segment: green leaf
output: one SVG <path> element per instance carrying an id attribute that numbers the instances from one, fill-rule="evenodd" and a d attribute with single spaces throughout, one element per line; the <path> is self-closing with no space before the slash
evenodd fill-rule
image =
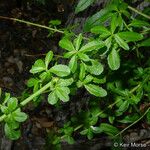
<path id="1" fill-rule="evenodd" d="M 90 141 L 93 137 L 94 136 L 91 128 L 89 130 L 88 128 L 87 137 Z"/>
<path id="2" fill-rule="evenodd" d="M 106 83 L 106 77 L 100 78 L 98 78 L 94 77 L 93 80 L 93 82 L 98 84 L 102 84 Z"/>
<path id="3" fill-rule="evenodd" d="M 65 38 L 63 38 L 63 39 L 59 41 L 59 45 L 60 47 L 69 51 L 74 51 L 75 49 L 72 43 L 69 39 Z"/>
<path id="4" fill-rule="evenodd" d="M 119 14 L 117 20 L 116 19 L 117 24 L 120 28 L 122 31 L 123 28 L 123 24 L 124 26 L 123 21 L 121 14 Z"/>
<path id="5" fill-rule="evenodd" d="M 107 52 L 110 48 L 112 43 L 112 36 L 108 37 L 105 41 L 105 44 L 107 48 Z"/>
<path id="6" fill-rule="evenodd" d="M 40 81 L 34 78 L 30 78 L 27 82 L 27 86 L 30 87 L 32 87 Z"/>
<path id="7" fill-rule="evenodd" d="M 53 20 L 49 21 L 49 24 L 55 26 L 62 24 L 61 23 L 61 21 L 57 19 L 55 20 Z"/>
<path id="8" fill-rule="evenodd" d="M 81 48 L 79 51 L 82 52 L 87 52 L 99 49 L 105 46 L 104 42 L 96 40 L 93 41 L 88 43 L 82 47 Z"/>
<path id="9" fill-rule="evenodd" d="M 45 70 L 46 68 L 44 61 L 42 59 L 38 59 L 37 62 L 36 60 L 30 71 L 30 73 L 34 74 L 37 73 L 38 73 Z"/>
<path id="10" fill-rule="evenodd" d="M 65 124 L 64 127 L 65 128 L 64 131 L 65 135 L 70 135 L 68 136 L 72 135 L 73 131 L 74 131 L 73 127 L 69 127 L 68 124 Z"/>
<path id="11" fill-rule="evenodd" d="M 76 39 L 75 42 L 76 40 L 75 44 L 75 48 L 77 52 L 78 51 L 81 45 L 82 40 L 83 38 L 81 32 Z"/>
<path id="12" fill-rule="evenodd" d="M 47 69 L 48 69 L 48 66 L 53 57 L 53 53 L 54 52 L 50 51 L 46 54 L 45 60 L 45 64 Z"/>
<path id="13" fill-rule="evenodd" d="M 112 34 L 110 32 L 106 27 L 102 26 L 96 26 L 92 28 L 91 31 L 93 33 L 97 34 L 101 34 L 106 35 L 106 37 Z"/>
<path id="14" fill-rule="evenodd" d="M 103 129 L 103 132 L 111 136 L 113 136 L 117 134 L 119 132 L 117 128 L 109 124 L 105 123 L 101 123 L 100 128 L 102 131 Z"/>
<path id="15" fill-rule="evenodd" d="M 10 98 L 10 93 L 5 92 L 7 93 L 5 93 L 5 98 L 3 104 L 6 104 L 7 102 Z"/>
<path id="16" fill-rule="evenodd" d="M 19 128 L 19 124 L 21 123 L 15 121 L 12 115 L 13 114 L 9 115 L 8 115 L 5 121 L 7 124 L 12 130 L 17 129 Z"/>
<path id="17" fill-rule="evenodd" d="M 84 10 L 92 4 L 95 0 L 80 0 L 77 5 L 75 9 L 75 12 L 76 14 Z"/>
<path id="18" fill-rule="evenodd" d="M 125 116 L 124 119 L 118 121 L 118 122 L 125 123 L 132 123 L 136 121 L 138 118 L 139 120 L 139 115 L 137 114 L 133 114 L 129 116 Z"/>
<path id="19" fill-rule="evenodd" d="M 60 79 L 57 84 L 57 85 L 62 86 L 70 86 L 73 82 L 74 81 L 73 78 L 69 78 L 71 79 Z"/>
<path id="20" fill-rule="evenodd" d="M 75 142 L 73 138 L 73 137 L 66 135 L 64 136 L 64 140 L 70 144 L 74 144 Z"/>
<path id="21" fill-rule="evenodd" d="M 85 84 L 89 83 L 93 80 L 93 76 L 89 75 L 87 75 L 83 82 Z"/>
<path id="22" fill-rule="evenodd" d="M 115 70 L 119 69 L 120 65 L 120 58 L 118 53 L 116 49 L 114 47 L 108 56 L 107 61 L 108 59 L 108 64 L 111 70 Z"/>
<path id="23" fill-rule="evenodd" d="M 106 9 L 101 9 L 101 10 L 92 16 L 87 19 L 84 25 L 84 31 L 91 31 L 89 30 L 95 26 L 100 25 L 104 22 L 109 18 L 110 18 L 112 14 L 108 12 L 112 10 Z"/>
<path id="24" fill-rule="evenodd" d="M 20 135 L 21 135 L 20 130 L 15 130 L 11 129 L 9 125 L 6 123 L 4 127 L 4 130 L 7 137 L 12 140 L 16 140 L 19 139 Z"/>
<path id="25" fill-rule="evenodd" d="M 91 74 L 98 75 L 99 75 L 103 72 L 104 68 L 103 70 L 103 65 L 99 62 L 94 60 L 93 62 L 92 60 L 92 66 L 88 66 L 88 67 L 87 71 L 91 73 Z"/>
<path id="26" fill-rule="evenodd" d="M 98 134 L 98 133 L 102 133 L 102 129 L 99 127 L 97 127 L 91 126 L 91 128 L 93 132 L 93 133 Z"/>
<path id="27" fill-rule="evenodd" d="M 117 25 L 118 21 L 117 23 L 117 15 L 115 14 L 113 14 L 111 18 L 111 32 L 114 33 L 116 29 Z"/>
<path id="28" fill-rule="evenodd" d="M 80 68 L 79 79 L 82 81 L 85 77 L 85 69 L 86 71 L 85 64 L 83 63 L 80 64 Z"/>
<path id="29" fill-rule="evenodd" d="M 63 65 L 59 64 L 61 65 L 56 65 L 51 68 L 50 71 L 51 72 L 57 75 L 57 76 L 64 77 L 69 75 L 70 73 L 70 68 L 68 66 L 64 65 Z"/>
<path id="30" fill-rule="evenodd" d="M 2 105 L 1 104 L 0 109 L 4 114 L 9 114 L 9 112 L 8 107 Z"/>
<path id="31" fill-rule="evenodd" d="M 143 35 L 135 32 L 121 32 L 116 34 L 118 35 L 118 36 L 123 39 L 129 42 L 130 41 L 134 41 L 132 42 L 137 41 L 138 41 L 142 39 L 143 39 Z"/>
<path id="32" fill-rule="evenodd" d="M 83 84 L 80 80 L 76 82 L 77 87 L 79 88 L 83 86 Z"/>
<path id="33" fill-rule="evenodd" d="M 149 47 L 150 45 L 150 38 L 147 39 L 141 42 L 139 46 L 142 47 Z"/>
<path id="34" fill-rule="evenodd" d="M 13 97 L 12 97 L 8 100 L 7 105 L 10 112 L 11 110 L 11 112 L 15 110 L 16 109 L 18 105 L 18 101 L 17 98 Z"/>
<path id="35" fill-rule="evenodd" d="M 109 116 L 108 119 L 111 124 L 113 124 L 115 117 L 113 116 Z"/>
<path id="36" fill-rule="evenodd" d="M 56 90 L 56 94 L 60 100 L 63 100 L 61 101 L 65 102 L 69 101 L 69 96 L 67 95 L 71 92 L 70 91 L 68 87 L 57 87 Z"/>
<path id="37" fill-rule="evenodd" d="M 116 34 L 115 35 L 115 39 L 116 41 L 119 45 L 121 47 L 126 50 L 129 50 L 129 47 L 127 43 L 121 38 L 119 38 L 121 37 Z"/>
<path id="38" fill-rule="evenodd" d="M 33 88 L 33 92 L 39 91 L 37 90 L 41 87 L 38 86 L 40 86 L 38 82 L 37 84 L 35 84 Z"/>
<path id="39" fill-rule="evenodd" d="M 148 22 L 141 20 L 133 19 L 135 20 L 131 20 L 133 21 L 129 24 L 129 26 L 140 27 L 150 26 L 150 24 Z"/>
<path id="40" fill-rule="evenodd" d="M 13 116 L 16 121 L 19 122 L 24 122 L 27 118 L 27 114 L 23 112 L 19 111 L 21 110 L 20 109 L 16 110 L 14 113 L 13 111 Z"/>
<path id="41" fill-rule="evenodd" d="M 93 84 L 86 84 L 88 85 L 84 85 L 87 90 L 89 93 L 98 97 L 105 97 L 107 94 L 106 90 L 103 89 L 103 88 Z"/>
<path id="42" fill-rule="evenodd" d="M 128 109 L 129 105 L 128 101 L 127 100 L 125 101 L 120 105 L 118 110 L 116 111 L 119 112 L 124 112 Z"/>
<path id="43" fill-rule="evenodd" d="M 79 58 L 84 61 L 86 62 L 90 60 L 89 56 L 83 53 L 78 53 Z"/>
<path id="44" fill-rule="evenodd" d="M 64 54 L 64 58 L 69 58 L 77 52 L 75 51 L 71 51 L 69 52 L 68 52 Z"/>
<path id="45" fill-rule="evenodd" d="M 88 129 L 86 129 L 80 132 L 81 135 L 86 135 L 88 133 Z"/>
<path id="46" fill-rule="evenodd" d="M 44 72 L 39 75 L 41 76 L 39 76 L 42 81 L 47 80 L 49 80 L 51 78 L 51 74 L 48 70 L 47 72 Z"/>
<path id="47" fill-rule="evenodd" d="M 74 73 L 76 71 L 77 67 L 77 56 L 73 56 L 69 62 L 69 66 L 71 71 Z"/>
<path id="48" fill-rule="evenodd" d="M 48 103 L 52 105 L 56 104 L 58 100 L 58 98 L 55 91 L 51 92 L 48 96 Z"/>

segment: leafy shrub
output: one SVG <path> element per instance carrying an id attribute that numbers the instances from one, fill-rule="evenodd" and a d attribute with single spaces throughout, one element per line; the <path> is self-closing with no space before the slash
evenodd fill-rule
<path id="1" fill-rule="evenodd" d="M 149 51 L 145 48 L 150 46 L 150 39 L 148 38 L 148 34 L 150 25 L 148 22 L 149 16 L 140 12 L 130 6 L 126 3 L 120 0 L 114 0 L 106 7 L 87 19 L 84 25 L 84 31 L 78 35 L 76 35 L 65 29 L 60 31 L 57 27 L 60 23 L 58 20 L 49 22 L 56 26 L 53 28 L 49 27 L 50 31 L 64 33 L 63 37 L 59 42 L 59 46 L 64 49 L 64 53 L 61 57 L 61 59 L 66 59 L 68 63 L 64 64 L 58 64 L 52 51 L 49 51 L 44 59 L 39 59 L 35 61 L 30 71 L 34 76 L 28 80 L 27 86 L 33 89 L 33 94 L 24 100 L 19 102 L 16 97 L 11 97 L 9 93 L 1 94 L 0 115 L 1 113 L 0 121 L 3 121 L 6 136 L 14 141 L 20 137 L 20 123 L 25 121 L 27 119 L 27 115 L 21 111 L 21 108 L 31 101 L 37 102 L 40 95 L 44 93 L 48 95 L 47 100 L 50 105 L 55 105 L 59 103 L 67 103 L 74 94 L 74 91 L 77 91 L 82 88 L 88 92 L 90 98 L 88 110 L 83 110 L 74 116 L 54 135 L 52 143 L 57 145 L 63 140 L 64 140 L 71 144 L 74 143 L 74 132 L 78 132 L 82 135 L 86 135 L 89 140 L 93 138 L 95 134 L 105 133 L 112 137 L 120 135 L 143 118 L 150 124 L 150 112 L 149 108 L 150 90 L 150 68 Z M 79 13 L 92 4 L 95 0 L 80 0 L 74 12 Z M 134 11 L 139 14 L 135 19 L 130 11 Z M 90 37 L 84 37 L 84 32 L 86 32 L 91 32 Z M 126 126 L 122 131 L 119 131 L 122 124 Z M 144 104 L 145 107 L 140 107 Z"/>

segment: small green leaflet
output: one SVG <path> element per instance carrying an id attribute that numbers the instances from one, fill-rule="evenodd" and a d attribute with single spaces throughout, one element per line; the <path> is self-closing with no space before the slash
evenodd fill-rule
<path id="1" fill-rule="evenodd" d="M 126 50 L 129 50 L 129 46 L 128 45 L 119 35 L 115 34 L 115 39 L 119 46 Z"/>
<path id="2" fill-rule="evenodd" d="M 75 140 L 73 139 L 74 138 L 68 135 L 65 135 L 63 138 L 63 140 L 67 141 L 69 144 L 74 144 L 75 142 Z"/>
<path id="3" fill-rule="evenodd" d="M 55 19 L 57 20 L 53 20 L 49 21 L 49 25 L 57 26 L 61 24 L 61 20 Z"/>
<path id="4" fill-rule="evenodd" d="M 88 43 L 82 47 L 81 48 L 79 51 L 82 52 L 87 52 L 99 49 L 105 46 L 104 42 L 96 40 L 93 41 Z"/>
<path id="5" fill-rule="evenodd" d="M 96 26 L 91 29 L 91 33 L 100 34 L 104 34 L 108 36 L 111 34 L 110 32 L 106 27 L 102 26 Z"/>
<path id="6" fill-rule="evenodd" d="M 128 25 L 131 26 L 138 27 L 142 27 L 146 26 L 150 27 L 150 24 L 148 22 L 141 20 L 133 19 L 135 20 L 131 20 L 133 21 Z"/>
<path id="7" fill-rule="evenodd" d="M 113 14 L 111 18 L 112 19 L 111 22 L 111 32 L 114 33 L 116 29 L 118 21 L 117 23 L 117 15 L 115 14 Z"/>
<path id="8" fill-rule="evenodd" d="M 13 129 L 6 123 L 4 127 L 4 130 L 7 137 L 12 140 L 16 140 L 19 139 L 20 135 L 21 135 L 20 130 L 15 130 Z"/>
<path id="9" fill-rule="evenodd" d="M 52 105 L 56 104 L 58 100 L 58 98 L 55 91 L 52 91 L 48 96 L 48 103 Z"/>
<path id="10" fill-rule="evenodd" d="M 74 81 L 73 78 L 69 78 L 71 79 L 60 79 L 57 83 L 57 85 L 62 86 L 70 86 L 73 82 Z"/>
<path id="11" fill-rule="evenodd" d="M 91 29 L 91 33 L 97 34 L 101 34 L 98 36 L 101 38 L 106 38 L 111 35 L 111 33 L 106 27 L 102 26 L 95 26 L 95 27 Z"/>
<path id="12" fill-rule="evenodd" d="M 82 81 L 85 77 L 85 72 L 86 74 L 85 70 L 86 72 L 85 64 L 83 63 L 80 64 L 80 68 L 79 79 Z"/>
<path id="13" fill-rule="evenodd" d="M 118 35 L 118 36 L 123 39 L 127 41 L 128 42 L 133 41 L 131 42 L 142 40 L 143 39 L 143 35 L 135 32 L 121 32 L 116 34 Z"/>
<path id="14" fill-rule="evenodd" d="M 103 66 L 100 62 L 93 60 L 92 61 L 92 66 L 88 66 L 88 67 L 87 71 L 91 73 L 92 74 L 96 75 L 100 75 L 103 71 L 104 70 Z"/>
<path id="15" fill-rule="evenodd" d="M 75 11 L 76 14 L 84 10 L 92 4 L 95 0 L 80 0 L 77 5 Z"/>
<path id="16" fill-rule="evenodd" d="M 68 58 L 75 54 L 77 52 L 75 51 L 72 51 L 68 52 L 64 54 L 64 58 Z"/>
<path id="17" fill-rule="evenodd" d="M 46 72 L 44 72 L 39 75 L 39 76 L 42 81 L 48 79 L 52 78 L 51 77 L 51 73 L 48 71 Z M 39 80 L 38 79 L 38 81 L 39 81 Z"/>
<path id="18" fill-rule="evenodd" d="M 150 46 L 150 38 L 147 39 L 141 42 L 139 46 L 142 47 L 146 47 Z"/>
<path id="19" fill-rule="evenodd" d="M 69 75 L 70 73 L 70 68 L 68 66 L 64 65 L 63 65 L 59 64 L 61 65 L 56 65 L 51 68 L 50 71 L 51 72 L 57 75 L 57 76 L 64 77 Z"/>
<path id="20" fill-rule="evenodd" d="M 85 84 L 89 83 L 93 80 L 93 76 L 89 75 L 87 75 L 83 82 Z"/>
<path id="21" fill-rule="evenodd" d="M 101 123 L 100 128 L 103 132 L 111 136 L 114 136 L 119 132 L 117 128 L 109 124 L 105 123 Z"/>
<path id="22" fill-rule="evenodd" d="M 36 60 L 30 71 L 30 73 L 34 74 L 37 73 L 38 73 L 45 70 L 46 68 L 44 61 L 42 59 L 38 59 L 37 62 Z"/>
<path id="23" fill-rule="evenodd" d="M 109 9 L 101 9 L 101 10 L 92 16 L 87 19 L 84 25 L 84 31 L 90 31 L 90 29 L 97 25 L 100 25 L 104 22 L 109 18 L 111 18 L 109 17 L 113 14 L 109 13 Z"/>
<path id="24" fill-rule="evenodd" d="M 67 87 L 57 87 L 55 91 L 58 98 L 64 102 L 70 101 L 69 100 L 69 96 L 68 96 L 70 92 L 70 89 Z"/>
<path id="25" fill-rule="evenodd" d="M 105 97 L 107 94 L 106 90 L 103 89 L 103 88 L 93 84 L 86 84 L 88 85 L 84 85 L 87 90 L 89 93 L 98 97 Z"/>
<path id="26" fill-rule="evenodd" d="M 120 65 L 120 58 L 118 53 L 116 49 L 114 47 L 110 53 L 107 58 L 108 64 L 111 70 L 115 70 L 119 69 Z"/>
<path id="27" fill-rule="evenodd" d="M 129 102 L 127 100 L 122 103 L 117 111 L 120 112 L 124 112 L 128 109 L 129 105 Z"/>
<path id="28" fill-rule="evenodd" d="M 69 66 L 70 70 L 74 73 L 76 71 L 78 63 L 77 65 L 77 56 L 76 55 L 72 57 L 69 62 Z"/>
<path id="29" fill-rule="evenodd" d="M 78 51 L 81 45 L 82 41 L 83 38 L 81 32 L 75 40 L 75 47 L 76 51 Z"/>
<path id="30" fill-rule="evenodd" d="M 69 39 L 65 38 L 64 37 L 61 41 L 60 39 L 59 45 L 60 47 L 69 51 L 74 51 L 75 49 L 72 43 Z"/>
<path id="31" fill-rule="evenodd" d="M 15 97 L 11 97 L 8 101 L 7 103 L 8 109 L 11 113 L 12 112 L 16 109 L 18 105 L 18 101 Z"/>
<path id="32" fill-rule="evenodd" d="M 83 53 L 78 53 L 79 58 L 84 61 L 86 62 L 91 60 L 90 59 L 89 56 Z"/>
<path id="33" fill-rule="evenodd" d="M 107 49 L 106 53 L 110 48 L 112 43 L 112 36 L 108 37 L 105 41 L 105 44 L 107 48 Z M 105 54 L 105 53 L 104 52 L 104 54 Z"/>
<path id="34" fill-rule="evenodd" d="M 27 82 L 27 86 L 30 87 L 32 87 L 36 84 L 38 84 L 39 80 L 34 78 L 30 78 Z"/>
<path id="35" fill-rule="evenodd" d="M 48 66 L 53 57 L 53 53 L 54 52 L 50 51 L 46 54 L 45 61 L 46 69 L 48 69 Z"/>
<path id="36" fill-rule="evenodd" d="M 15 121 L 20 122 L 24 122 L 27 118 L 27 114 L 23 112 L 22 113 L 20 109 L 17 109 L 16 111 L 12 113 L 13 117 L 15 120 Z"/>
<path id="37" fill-rule="evenodd" d="M 118 122 L 125 123 L 132 123 L 136 121 L 138 118 L 139 120 L 139 115 L 136 113 L 134 114 L 123 117 L 125 118 L 121 120 L 118 120 Z"/>

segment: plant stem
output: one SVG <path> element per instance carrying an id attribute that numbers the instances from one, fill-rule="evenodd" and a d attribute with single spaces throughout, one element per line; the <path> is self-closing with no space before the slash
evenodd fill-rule
<path id="1" fill-rule="evenodd" d="M 125 128 L 117 134 L 113 137 L 115 137 L 121 134 L 128 129 L 134 125 L 138 122 L 149 112 L 150 108 L 148 108 L 143 115 L 134 122 Z"/>
<path id="2" fill-rule="evenodd" d="M 47 89 L 50 87 L 51 83 L 50 81 L 49 83 L 48 83 L 36 92 L 24 100 L 20 103 L 20 106 L 24 106 L 28 103 L 34 99 L 32 98 L 34 98 L 42 93 Z M 0 122 L 1 122 L 7 117 L 4 113 L 4 115 L 0 116 Z"/>
<path id="3" fill-rule="evenodd" d="M 63 35 L 64 31 L 54 28 L 49 27 L 47 26 L 34 23 L 28 21 L 22 20 L 16 18 L 12 18 L 1 16 L 0 17 L 2 19 L 3 19 L 15 21 L 29 25 L 30 25 L 42 28 L 56 32 L 61 33 L 62 33 Z"/>
<path id="4" fill-rule="evenodd" d="M 129 9 L 142 16 L 148 19 L 150 19 L 150 15 L 149 17 L 147 14 L 145 14 L 138 10 L 130 6 L 128 6 L 128 10 Z"/>
<path id="5" fill-rule="evenodd" d="M 0 15 L 0 19 L 4 19 L 8 20 L 15 21 L 29 25 L 35 26 L 41 28 L 42 28 L 56 32 L 63 34 L 64 34 L 64 31 L 54 28 L 49 27 L 44 25 L 36 24 L 38 23 L 33 23 L 28 21 L 22 20 L 16 18 L 12 18 L 1 16 Z M 90 39 L 86 37 L 82 37 L 84 38 L 83 39 L 88 40 Z M 76 37 L 77 37 L 77 35 L 73 35 Z"/>
<path id="6" fill-rule="evenodd" d="M 24 106 L 32 100 L 34 99 L 32 98 L 34 98 L 42 93 L 50 87 L 51 83 L 50 81 L 49 83 L 48 83 L 39 90 L 24 100 L 19 104 L 22 106 Z"/>

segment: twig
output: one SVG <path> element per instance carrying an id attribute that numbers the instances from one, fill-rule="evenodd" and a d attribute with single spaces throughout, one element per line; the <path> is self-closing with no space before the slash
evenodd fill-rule
<path id="1" fill-rule="evenodd" d="M 42 28 L 50 30 L 56 32 L 63 34 L 64 34 L 64 31 L 53 28 L 47 26 L 34 23 L 28 21 L 22 20 L 16 18 L 12 18 L 1 16 L 0 15 L 0 19 L 11 20 L 11 21 L 15 21 L 29 25 L 30 25 Z"/>
<path id="2" fill-rule="evenodd" d="M 128 6 L 128 10 L 129 9 L 142 16 L 148 19 L 150 19 L 150 15 L 149 17 L 147 14 L 145 14 L 138 10 L 130 6 Z"/>
<path id="3" fill-rule="evenodd" d="M 138 122 L 149 112 L 150 108 L 148 108 L 143 115 L 131 124 L 125 128 L 117 134 L 113 137 L 115 137 L 122 134 L 122 133 L 134 125 Z"/>

